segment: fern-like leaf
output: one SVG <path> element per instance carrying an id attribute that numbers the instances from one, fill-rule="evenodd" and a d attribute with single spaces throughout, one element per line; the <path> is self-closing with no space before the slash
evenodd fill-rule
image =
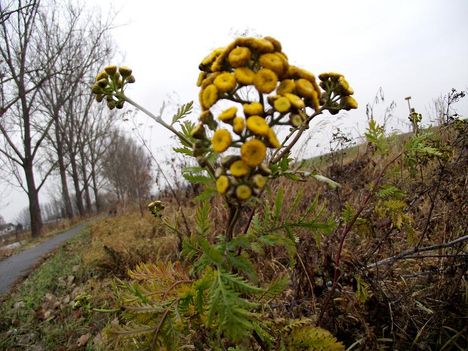
<path id="1" fill-rule="evenodd" d="M 234 290 L 233 286 L 247 290 L 253 290 L 250 286 L 239 278 L 219 270 L 214 272 L 214 276 L 213 283 L 208 292 L 209 299 L 208 302 L 208 316 L 207 323 L 209 327 L 215 327 L 219 335 L 224 335 L 233 340 L 238 341 L 251 335 L 253 328 L 252 320 L 257 316 L 251 311 L 256 305 L 241 297 L 238 292 Z"/>
<path id="2" fill-rule="evenodd" d="M 190 114 L 192 112 L 193 106 L 193 101 L 187 102 L 189 103 L 184 104 L 178 108 L 177 112 L 173 115 L 172 120 L 172 125 L 179 121 Z"/>

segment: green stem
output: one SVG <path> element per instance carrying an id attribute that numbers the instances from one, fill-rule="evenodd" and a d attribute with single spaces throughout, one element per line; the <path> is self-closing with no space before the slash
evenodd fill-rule
<path id="1" fill-rule="evenodd" d="M 154 114 L 137 103 L 128 97 L 124 94 L 119 94 L 120 97 L 153 119 L 158 123 L 173 133 L 184 143 L 188 145 L 192 145 L 192 142 L 179 132 L 170 125 L 165 122 L 164 121 L 159 114 L 159 116 L 154 115 Z"/>
<path id="2" fill-rule="evenodd" d="M 283 142 L 282 147 L 283 147 L 289 138 L 297 131 L 297 133 L 292 141 L 288 145 L 283 148 L 277 149 L 273 155 L 270 164 L 275 164 L 285 156 L 292 148 L 297 142 L 300 138 L 305 130 L 307 129 L 310 122 L 314 117 L 322 113 L 323 109 L 322 107 L 321 109 L 314 113 L 306 119 L 299 129 L 295 129 L 287 136 Z"/>

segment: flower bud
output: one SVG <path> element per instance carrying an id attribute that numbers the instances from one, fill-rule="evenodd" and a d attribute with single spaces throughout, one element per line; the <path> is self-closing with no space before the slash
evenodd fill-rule
<path id="1" fill-rule="evenodd" d="M 205 139 L 206 137 L 205 129 L 203 124 L 201 123 L 200 123 L 194 127 L 191 132 L 191 136 L 195 138 L 196 139 Z"/>
<path id="2" fill-rule="evenodd" d="M 108 80 L 106 79 L 99 79 L 101 80 L 97 81 L 97 83 L 101 88 L 105 88 L 108 84 Z"/>
<path id="3" fill-rule="evenodd" d="M 225 174 L 225 169 L 221 167 L 218 167 L 215 171 L 215 177 L 218 178 L 223 175 Z"/>
<path id="4" fill-rule="evenodd" d="M 128 83 L 133 84 L 131 83 L 135 83 L 135 81 L 136 81 L 134 76 L 133 75 L 129 75 L 131 76 L 126 77 L 125 81 Z"/>
<path id="5" fill-rule="evenodd" d="M 266 163 L 261 163 L 261 165 L 259 167 L 260 174 L 265 175 L 263 176 L 268 176 L 272 174 L 272 172 L 271 170 Z"/>
<path id="6" fill-rule="evenodd" d="M 105 66 L 104 71 L 110 76 L 114 76 L 117 72 L 117 66 L 113 65 L 110 65 L 106 67 Z"/>
<path id="7" fill-rule="evenodd" d="M 110 100 L 110 102 L 108 99 L 107 104 L 108 108 L 111 110 L 113 110 L 116 106 L 116 104 L 114 100 Z"/>
<path id="8" fill-rule="evenodd" d="M 300 127 L 303 121 L 300 115 L 298 114 L 291 114 L 290 117 L 290 124 L 295 127 Z"/>
<path id="9" fill-rule="evenodd" d="M 124 100 L 119 100 L 116 104 L 116 108 L 118 109 L 122 109 L 124 105 Z"/>
<path id="10" fill-rule="evenodd" d="M 102 79 L 108 79 L 108 74 L 104 71 L 100 72 L 96 77 L 96 81 L 98 81 Z"/>
<path id="11" fill-rule="evenodd" d="M 230 156 L 226 156 L 221 159 L 221 163 L 224 168 L 229 168 L 232 163 L 240 159 L 240 156 L 234 155 L 228 155 Z"/>
<path id="12" fill-rule="evenodd" d="M 130 67 L 123 66 L 119 68 L 119 72 L 122 76 L 122 77 L 126 78 L 124 77 L 129 77 L 132 73 L 132 69 L 128 68 Z"/>
<path id="13" fill-rule="evenodd" d="M 103 92 L 102 88 L 96 83 L 92 86 L 92 92 L 95 94 L 102 94 Z"/>

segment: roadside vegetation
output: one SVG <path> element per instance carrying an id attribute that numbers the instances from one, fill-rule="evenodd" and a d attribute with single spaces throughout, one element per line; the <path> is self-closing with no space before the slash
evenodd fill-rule
<path id="1" fill-rule="evenodd" d="M 57 252 L 3 302 L 0 320 L 1 346 L 7 350 L 208 350 L 231 351 L 264 350 L 292 351 L 297 350 L 464 350 L 468 348 L 466 320 L 467 294 L 467 182 L 468 166 L 467 121 L 453 112 L 453 105 L 466 94 L 452 90 L 440 111 L 438 128 L 422 129 L 420 114 L 410 109 L 411 134 L 390 136 L 368 105 L 368 124 L 362 145 L 352 146 L 346 134 L 337 129 L 330 144 L 331 153 L 324 158 L 305 161 L 294 159 L 294 148 L 304 137 L 311 121 L 325 114 L 329 118 L 358 107 L 352 87 L 342 74 L 328 71 L 317 76 L 291 64 L 279 41 L 270 37 L 259 38 L 239 37 L 223 48 L 214 50 L 199 64 L 200 112 L 196 121 L 191 117 L 193 102 L 182 105 L 168 122 L 163 108 L 156 115 L 132 100 L 127 92 L 136 80 L 130 67 L 107 66 L 97 74 L 92 91 L 97 102 L 113 111 L 132 105 L 175 136 L 179 143 L 173 151 L 190 159 L 179 172 L 187 182 L 175 187 L 173 183 L 155 199 L 147 197 L 151 186 L 150 158 L 128 138 L 115 131 L 113 140 L 120 143 L 101 165 L 115 177 L 107 177 L 117 196 L 117 205 L 104 217 Z M 90 195 L 82 192 L 80 213 L 85 210 Z M 131 150 L 132 168 L 121 151 Z M 35 219 L 38 232 L 42 224 L 39 213 Z"/>

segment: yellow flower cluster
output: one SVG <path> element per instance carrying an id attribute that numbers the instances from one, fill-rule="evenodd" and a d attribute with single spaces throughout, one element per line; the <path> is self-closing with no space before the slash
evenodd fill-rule
<path id="1" fill-rule="evenodd" d="M 96 99 L 99 103 L 106 98 L 107 105 L 111 110 L 115 108 L 122 109 L 124 104 L 124 99 L 118 94 L 123 92 L 124 86 L 128 83 L 134 83 L 135 79 L 130 68 L 123 66 L 119 68 L 113 64 L 104 68 L 104 70 L 97 75 L 95 84 L 92 87 L 92 92 L 96 95 Z"/>
<path id="2" fill-rule="evenodd" d="M 331 114 L 337 114 L 342 109 L 346 110 L 357 109 L 358 105 L 357 101 L 352 96 L 354 91 L 341 73 L 329 72 L 327 73 L 323 73 L 319 75 L 320 85 L 325 91 L 322 95 L 321 99 Z"/>
<path id="3" fill-rule="evenodd" d="M 317 114 L 326 109 L 332 112 L 334 104 L 343 109 L 355 108 L 357 105 L 351 96 L 353 92 L 343 77 L 339 78 L 320 76 L 323 93 L 313 73 L 289 64 L 288 57 L 283 53 L 280 42 L 271 37 L 259 38 L 242 37 L 235 40 L 225 48 L 216 49 L 199 64 L 200 74 L 196 85 L 200 87 L 199 99 L 202 110 L 198 125 L 192 130 L 192 136 L 197 140 L 194 144 L 194 154 L 201 154 L 198 148 L 209 144 L 214 152 L 221 153 L 238 148 L 240 153 L 225 158 L 220 167 L 216 170 L 217 190 L 226 195 L 229 200 L 244 201 L 255 195 L 265 186 L 266 180 L 270 172 L 265 161 L 268 148 L 279 149 L 281 144 L 274 130 L 280 126 L 292 126 L 296 128 L 306 125 L 310 120 L 313 113 Z M 213 115 L 213 108 L 219 101 L 223 101 L 223 111 L 216 116 Z M 210 140 L 207 134 L 206 127 L 214 132 Z M 259 99 L 252 100 L 252 91 L 256 91 Z M 336 96 L 340 97 L 340 103 L 333 100 Z M 225 102 L 231 103 L 231 107 L 225 108 Z M 327 78 L 334 82 L 329 84 Z"/>

